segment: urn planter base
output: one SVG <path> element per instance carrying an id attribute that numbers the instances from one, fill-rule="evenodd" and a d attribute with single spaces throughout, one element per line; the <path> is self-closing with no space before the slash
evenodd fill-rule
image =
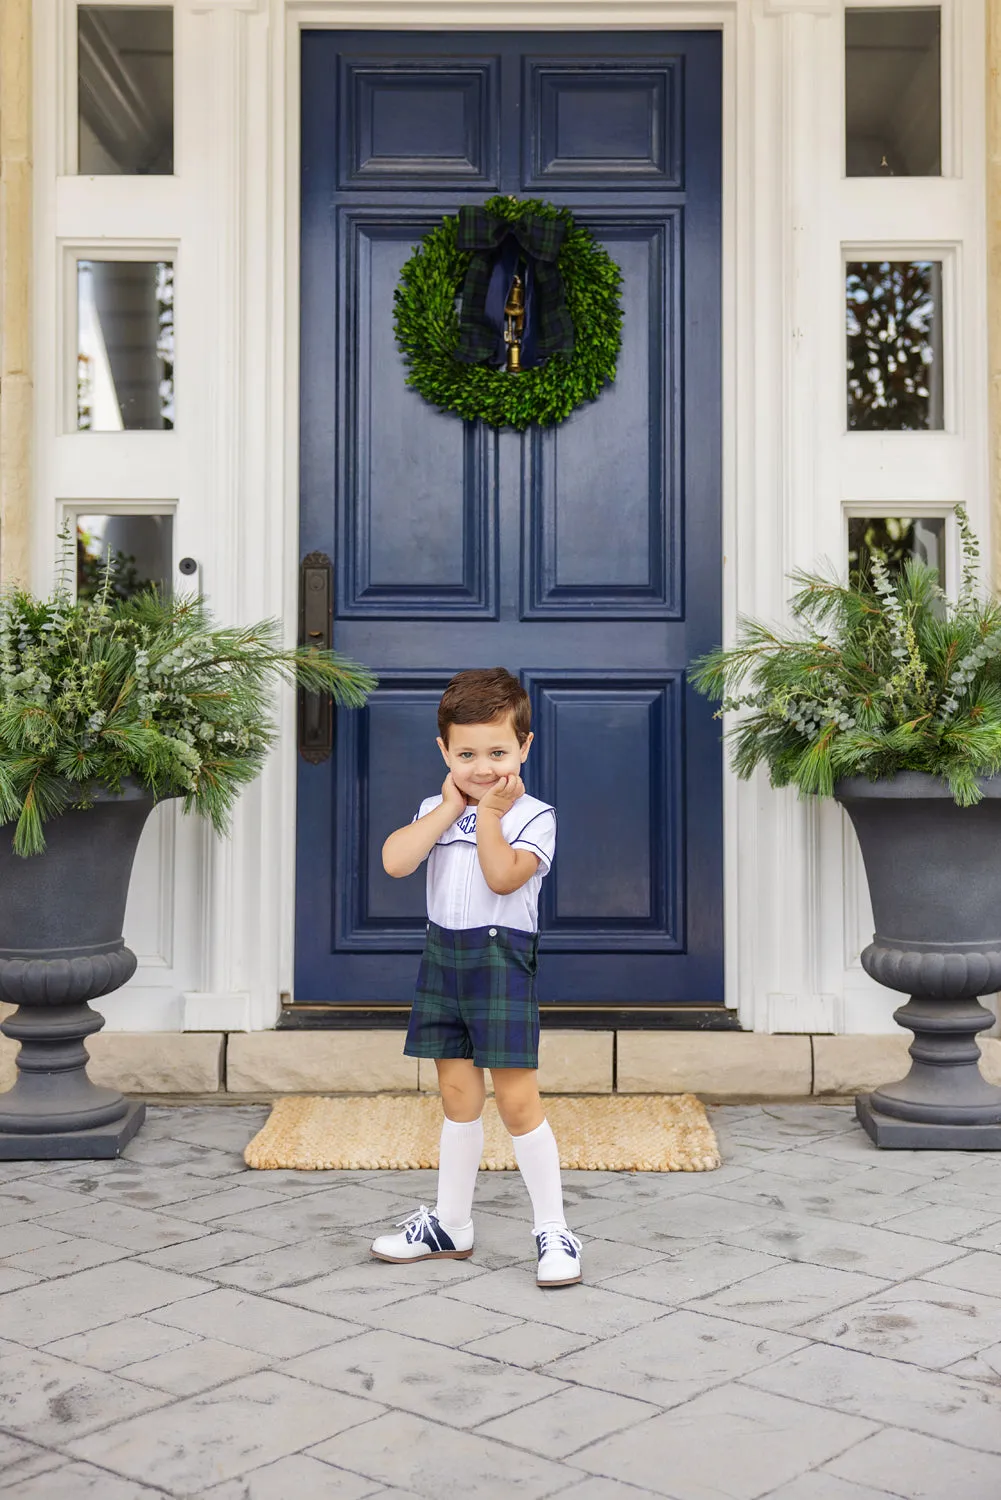
<path id="1" fill-rule="evenodd" d="M 128 1100 L 118 1091 L 93 1084 L 87 1073 L 88 1054 L 83 1040 L 103 1027 L 103 1017 L 85 1003 L 21 1007 L 0 1025 L 1 1032 L 22 1044 L 16 1062 L 18 1072 L 14 1087 L 0 1095 L 0 1160 L 105 1159 L 115 1157 L 139 1129 L 145 1117 L 145 1104 Z M 135 967 L 135 956 L 122 944 L 118 968 L 131 972 Z M 9 965 L 0 958 L 0 986 L 9 979 Z M 36 970 L 45 973 L 41 963 L 36 960 Z"/>
<path id="2" fill-rule="evenodd" d="M 126 984 L 138 967 L 134 953 L 125 945 L 122 931 L 131 871 L 138 841 L 156 801 L 142 786 L 125 782 L 120 793 L 97 789 L 92 806 L 67 811 L 47 825 L 45 853 L 25 860 L 14 854 L 9 826 L 0 831 L 0 1000 L 18 1007 L 0 1025 L 3 1035 L 20 1043 L 14 1087 L 0 1095 L 0 1160 L 108 1159 L 117 1156 L 143 1123 L 146 1107 L 89 1078 L 86 1039 L 104 1027 L 104 1017 L 89 1006 Z"/>
<path id="3" fill-rule="evenodd" d="M 893 1013 L 896 1022 L 914 1033 L 909 1052 L 913 1063 L 907 1076 L 856 1098 L 857 1117 L 876 1146 L 901 1149 L 1001 1150 L 1001 1089 L 983 1076 L 977 1035 L 991 1027 L 995 1019 L 977 998 L 1001 990 L 1001 775 L 979 780 L 980 802 L 958 806 L 945 780 L 921 772 L 906 771 L 882 780 L 850 778 L 837 782 L 834 792 L 854 824 L 864 861 L 874 920 L 873 940 L 861 953 L 862 968 L 877 982 L 911 997 Z"/>
<path id="4" fill-rule="evenodd" d="M 994 1017 L 977 999 L 947 1000 L 935 997 L 914 996 L 893 1014 L 897 1023 L 915 1032 L 909 1051 L 912 1059 L 911 1071 L 902 1079 L 856 1097 L 856 1115 L 876 1146 L 901 1149 L 944 1149 L 1001 1150 L 1001 1088 L 989 1083 L 980 1070 L 980 1050 L 975 1035 L 993 1025 Z"/>
<path id="5" fill-rule="evenodd" d="M 88 1129 L 29 1134 L 6 1132 L 0 1116 L 0 1161 L 35 1160 L 95 1160 L 115 1158 L 136 1134 L 145 1119 L 146 1105 L 139 1101 L 126 1101 L 124 1114 L 118 1119 L 106 1124 Z"/>
<path id="6" fill-rule="evenodd" d="M 980 1150 L 1001 1150 L 1001 1124 L 951 1124 L 906 1120 L 887 1115 L 874 1108 L 871 1094 L 856 1095 L 856 1116 L 876 1146 L 888 1149 Z"/>

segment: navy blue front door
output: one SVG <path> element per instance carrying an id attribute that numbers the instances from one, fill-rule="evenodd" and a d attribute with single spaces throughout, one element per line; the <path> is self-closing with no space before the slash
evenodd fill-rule
<path id="1" fill-rule="evenodd" d="M 704 1005 L 722 1002 L 722 772 L 718 725 L 686 684 L 686 663 L 720 640 L 720 37 L 712 33 L 306 33 L 302 42 L 301 553 L 326 552 L 335 562 L 334 645 L 377 671 L 381 685 L 365 711 L 339 713 L 331 759 L 299 766 L 296 1001 L 395 1007 L 410 1000 L 424 929 L 423 873 L 395 882 L 381 870 L 381 842 L 440 786 L 444 770 L 434 740 L 436 702 L 457 669 L 502 664 L 519 673 L 531 694 L 537 739 L 527 766 L 527 789 L 558 807 L 559 838 L 554 869 L 543 885 L 541 1000 L 569 1007 Z M 415 242 L 444 215 L 499 192 L 567 204 L 594 232 L 623 270 L 624 339 L 615 385 L 556 429 L 501 433 L 436 412 L 407 386 L 393 334 L 393 288 Z"/>

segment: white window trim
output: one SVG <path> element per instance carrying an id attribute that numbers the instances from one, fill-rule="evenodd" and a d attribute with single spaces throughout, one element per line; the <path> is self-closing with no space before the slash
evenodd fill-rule
<path id="1" fill-rule="evenodd" d="M 134 498 L 98 501 L 91 498 L 76 499 L 63 497 L 58 500 L 59 530 L 68 525 L 72 535 L 80 517 L 89 515 L 170 517 L 174 522 L 177 512 L 176 503 L 170 501 L 138 500 Z M 179 560 L 176 545 L 172 543 L 171 569 L 173 577 L 173 586 L 176 593 L 192 592 L 191 578 L 179 572 L 177 566 Z"/>
<path id="2" fill-rule="evenodd" d="M 839 535 L 826 544 L 844 567 L 847 515 L 945 515 L 947 588 L 957 590 L 960 576 L 959 539 L 953 508 L 962 502 L 979 537 L 986 579 L 993 524 L 989 483 L 989 396 L 987 355 L 984 46 L 986 30 L 984 6 L 963 0 L 942 0 L 942 177 L 840 178 L 833 229 L 839 238 L 842 269 L 849 259 L 941 259 L 943 263 L 943 336 L 946 430 L 917 433 L 847 432 L 844 378 L 830 394 L 838 403 L 839 436 L 824 455 L 837 478 Z M 839 807 L 827 803 L 819 811 L 818 888 L 832 911 L 840 912 L 841 943 L 836 945 L 833 924 L 824 933 L 820 969 L 832 997 L 829 1029 L 839 1032 L 899 1031 L 892 1017 L 897 997 L 864 974 L 859 961 L 860 950 L 871 940 L 873 921 L 860 854 L 851 823 Z M 916 0 L 852 0 L 853 7 L 911 6 Z M 838 338 L 844 351 L 844 302 L 837 312 Z"/>

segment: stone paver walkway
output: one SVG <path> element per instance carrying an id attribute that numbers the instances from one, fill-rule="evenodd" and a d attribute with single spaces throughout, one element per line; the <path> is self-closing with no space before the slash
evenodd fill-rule
<path id="1" fill-rule="evenodd" d="M 568 1174 L 570 1223 L 584 1238 L 585 1287 L 543 1293 L 535 1287 L 526 1195 L 516 1175 L 480 1174 L 475 1259 L 399 1269 L 368 1258 L 370 1237 L 434 1191 L 434 1173 L 251 1173 L 240 1154 L 267 1111 L 248 1107 L 154 1109 L 122 1162 L 0 1165 L 0 1495 L 35 1500 L 154 1500 L 402 1500 L 407 1497 L 729 1500 L 997 1500 L 1001 1495 L 1001 1161 L 988 1154 L 876 1152 L 843 1106 L 713 1107 L 726 1164 L 714 1174 Z"/>

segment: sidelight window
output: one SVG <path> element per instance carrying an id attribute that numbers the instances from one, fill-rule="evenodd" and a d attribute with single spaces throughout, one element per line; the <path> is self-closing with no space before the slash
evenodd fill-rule
<path id="1" fill-rule="evenodd" d="M 76 427 L 78 431 L 165 430 L 174 427 L 174 267 L 171 261 L 78 259 L 77 265 L 77 348 Z"/>
<path id="2" fill-rule="evenodd" d="M 846 176 L 938 176 L 942 172 L 941 90 L 941 12 L 938 6 L 882 8 L 848 8 L 845 13 L 845 102 Z"/>
<path id="3" fill-rule="evenodd" d="M 850 516 L 847 521 L 849 574 L 854 577 L 860 575 L 872 582 L 871 565 L 874 557 L 884 561 L 891 576 L 900 573 L 909 559 L 916 559 L 937 570 L 940 586 L 946 588 L 945 547 L 946 524 L 944 516 Z"/>
<path id="4" fill-rule="evenodd" d="M 110 589 L 113 597 L 125 599 L 154 584 L 164 598 L 172 591 L 173 515 L 167 514 L 94 511 L 76 515 L 76 585 L 78 598 L 93 598 L 104 586 L 105 576 L 110 564 Z"/>
<path id="5" fill-rule="evenodd" d="M 78 136 L 78 171 L 84 175 L 171 175 L 174 169 L 174 107 L 173 12 L 171 7 L 80 5 L 77 14 Z"/>
<path id="6" fill-rule="evenodd" d="M 942 430 L 944 426 L 942 319 L 942 262 L 937 260 L 889 261 L 849 261 L 846 270 L 847 378 L 847 423 L 849 430 L 874 431 Z"/>

